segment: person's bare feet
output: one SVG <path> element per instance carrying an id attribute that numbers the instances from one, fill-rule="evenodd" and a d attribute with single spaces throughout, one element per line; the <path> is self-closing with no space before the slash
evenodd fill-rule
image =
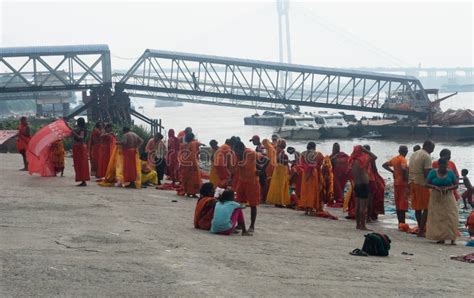
<path id="1" fill-rule="evenodd" d="M 369 229 L 365 226 L 362 226 L 358 228 L 360 229 L 358 230 L 371 231 L 373 230 Z"/>
<path id="2" fill-rule="evenodd" d="M 451 245 L 456 245 L 456 244 L 455 240 L 451 240 Z"/>
<path id="3" fill-rule="evenodd" d="M 254 231 L 254 227 L 249 227 L 249 229 L 247 230 L 249 233 L 253 233 Z"/>
<path id="4" fill-rule="evenodd" d="M 27 168 L 23 168 L 18 171 L 28 171 L 28 169 Z"/>
<path id="5" fill-rule="evenodd" d="M 419 232 L 417 235 L 417 237 L 424 238 L 425 238 L 425 233 L 423 232 Z"/>
<path id="6" fill-rule="evenodd" d="M 249 232 L 247 230 L 246 232 L 242 232 L 242 234 L 240 235 L 245 236 L 252 236 L 254 235 Z"/>
<path id="7" fill-rule="evenodd" d="M 82 187 L 88 186 L 87 185 L 87 184 L 84 180 L 83 182 L 75 186 Z"/>

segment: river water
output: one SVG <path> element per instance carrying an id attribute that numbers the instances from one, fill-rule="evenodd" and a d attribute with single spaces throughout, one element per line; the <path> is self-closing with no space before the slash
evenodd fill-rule
<path id="1" fill-rule="evenodd" d="M 254 135 L 259 135 L 262 139 L 270 137 L 275 128 L 260 126 L 245 126 L 243 118 L 256 112 L 254 110 L 205 105 L 191 104 L 185 103 L 183 107 L 154 108 L 154 100 L 135 98 L 131 100 L 139 111 L 152 118 L 162 118 L 165 129 L 173 128 L 178 132 L 188 126 L 192 127 L 198 139 L 203 143 L 207 144 L 212 139 L 216 139 L 220 144 L 232 135 L 239 136 L 248 146 L 252 146 L 248 140 Z M 336 141 L 340 143 L 342 150 L 350 154 L 353 146 L 357 144 L 369 144 L 378 158 L 379 165 L 397 154 L 398 148 L 401 144 L 407 145 L 410 149 L 416 144 L 420 144 L 425 140 L 421 138 L 417 140 L 401 138 L 397 139 L 381 139 L 377 140 L 359 139 L 316 140 L 318 150 L 325 154 L 330 154 L 332 145 Z M 474 176 L 474 151 L 472 142 L 444 142 L 436 142 L 435 152 L 431 155 L 437 159 L 440 149 L 449 148 L 452 152 L 452 159 L 457 165 L 459 169 L 466 168 L 472 171 Z M 474 93 L 461 93 L 442 103 L 442 110 L 465 108 L 474 109 Z M 299 150 L 304 150 L 307 142 L 296 141 L 289 141 L 288 145 L 293 146 Z M 381 170 L 383 176 L 389 178 L 388 172 Z M 316 111 L 319 109 L 303 109 L 303 111 Z M 359 117 L 365 113 L 353 112 Z M 143 106 L 143 110 L 138 109 Z"/>

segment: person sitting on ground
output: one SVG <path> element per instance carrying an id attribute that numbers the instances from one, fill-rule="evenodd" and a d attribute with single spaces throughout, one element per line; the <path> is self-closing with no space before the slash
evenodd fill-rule
<path id="1" fill-rule="evenodd" d="M 469 236 L 470 234 L 470 239 L 474 239 L 474 211 L 471 211 L 471 212 L 467 219 L 466 220 L 465 226 L 468 228 Z"/>
<path id="2" fill-rule="evenodd" d="M 197 202 L 194 215 L 194 227 L 197 229 L 210 230 L 213 217 L 214 213 L 215 205 L 217 201 L 214 197 L 214 185 L 209 182 L 205 183 L 201 186 L 200 193 L 200 197 Z"/>
<path id="3" fill-rule="evenodd" d="M 153 170 L 152 169 L 148 161 L 148 157 L 147 153 L 142 153 L 140 157 L 141 161 L 141 171 L 142 173 L 141 177 L 142 187 L 145 188 L 149 186 L 155 185 L 159 183 L 158 178 L 157 172 Z"/>
<path id="4" fill-rule="evenodd" d="M 462 194 L 463 204 L 464 204 L 463 209 L 468 210 L 467 203 L 469 203 L 473 209 L 474 207 L 474 203 L 472 199 L 473 193 L 473 188 L 469 178 L 467 177 L 468 173 L 469 173 L 467 169 L 462 169 L 461 174 L 463 178 L 463 183 L 466 188 L 466 191 Z"/>
<path id="5" fill-rule="evenodd" d="M 210 232 L 216 234 L 227 235 L 231 235 L 235 231 L 238 225 L 242 230 L 242 236 L 252 236 L 247 230 L 245 226 L 244 215 L 242 209 L 246 207 L 234 201 L 234 192 L 230 190 L 225 190 L 222 194 L 218 199 L 218 201 L 215 206 Z"/>

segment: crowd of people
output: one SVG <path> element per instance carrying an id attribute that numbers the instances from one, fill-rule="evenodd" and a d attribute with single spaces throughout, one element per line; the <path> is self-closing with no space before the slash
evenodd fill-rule
<path id="1" fill-rule="evenodd" d="M 80 117 L 72 134 L 73 141 L 72 150 L 75 178 L 79 186 L 86 186 L 93 175 L 101 186 L 115 185 L 132 188 L 154 186 L 158 189 L 175 189 L 184 196 L 198 198 L 194 221 L 195 227 L 216 233 L 229 235 L 240 229 L 243 235 L 251 235 L 255 230 L 258 205 L 269 204 L 281 208 L 290 208 L 303 211 L 307 216 L 317 216 L 335 219 L 325 208 L 344 208 L 348 213 L 347 218 L 355 219 L 357 229 L 368 230 L 367 224 L 378 220 L 379 214 L 384 214 L 385 180 L 381 177 L 376 164 L 377 157 L 368 145 L 355 145 L 350 155 L 342 152 L 339 144 L 334 142 L 331 154 L 326 156 L 317 150 L 316 142 L 308 142 L 305 151 L 299 152 L 276 135 L 262 141 L 257 134 L 248 141 L 255 148 L 250 148 L 237 136 L 230 137 L 220 146 L 216 140 L 210 140 L 208 158 L 204 158 L 202 145 L 195 137 L 192 128 L 188 127 L 176 135 L 173 129 L 169 129 L 167 143 L 160 132 L 146 142 L 127 127 L 123 127 L 120 139 L 113 133 L 111 124 L 97 123 L 89 136 L 85 120 Z M 439 159 L 433 162 L 431 155 L 436 147 L 429 139 L 421 146 L 415 146 L 408 161 L 408 146 L 399 146 L 398 155 L 383 163 L 382 167 L 393 174 L 395 206 L 400 230 L 416 232 L 419 237 L 424 237 L 442 243 L 449 240 L 453 245 L 458 235 L 458 199 L 463 198 L 465 208 L 472 203 L 473 192 L 466 168 L 459 174 L 449 149 L 441 150 Z M 29 167 L 26 152 L 30 135 L 27 120 L 23 117 L 18 128 L 17 148 L 24 161 L 24 171 Z M 61 140 L 50 145 L 55 172 L 63 174 L 64 169 L 64 147 Z M 406 215 L 410 204 L 416 215 L 417 227 L 412 230 L 406 223 Z M 210 168 L 208 177 L 201 169 L 201 159 L 210 161 Z M 243 210 L 248 206 L 250 210 L 250 226 L 246 227 Z M 474 232 L 474 216 L 470 216 L 466 224 L 472 236 Z M 460 196 L 457 191 L 460 178 L 467 190 Z M 170 183 L 164 183 L 165 174 Z"/>

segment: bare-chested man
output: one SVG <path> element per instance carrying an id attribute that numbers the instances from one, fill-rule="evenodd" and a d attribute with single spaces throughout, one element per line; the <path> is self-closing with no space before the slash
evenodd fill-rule
<path id="1" fill-rule="evenodd" d="M 138 149 L 143 143 L 143 139 L 135 133 L 131 131 L 129 127 L 123 127 L 123 141 L 117 144 L 122 146 L 123 156 L 123 183 L 128 185 L 130 188 L 136 187 L 135 182 L 137 179 L 137 157 Z"/>
<path id="2" fill-rule="evenodd" d="M 366 226 L 367 211 L 369 195 L 369 180 L 368 169 L 371 165 L 371 161 L 375 160 L 377 157 L 372 153 L 362 146 L 358 145 L 359 146 L 355 146 L 349 160 L 351 166 L 352 172 L 352 177 L 355 185 L 354 188 L 356 199 L 356 210 L 355 214 L 357 223 L 355 228 L 362 230 L 368 230 Z"/>

